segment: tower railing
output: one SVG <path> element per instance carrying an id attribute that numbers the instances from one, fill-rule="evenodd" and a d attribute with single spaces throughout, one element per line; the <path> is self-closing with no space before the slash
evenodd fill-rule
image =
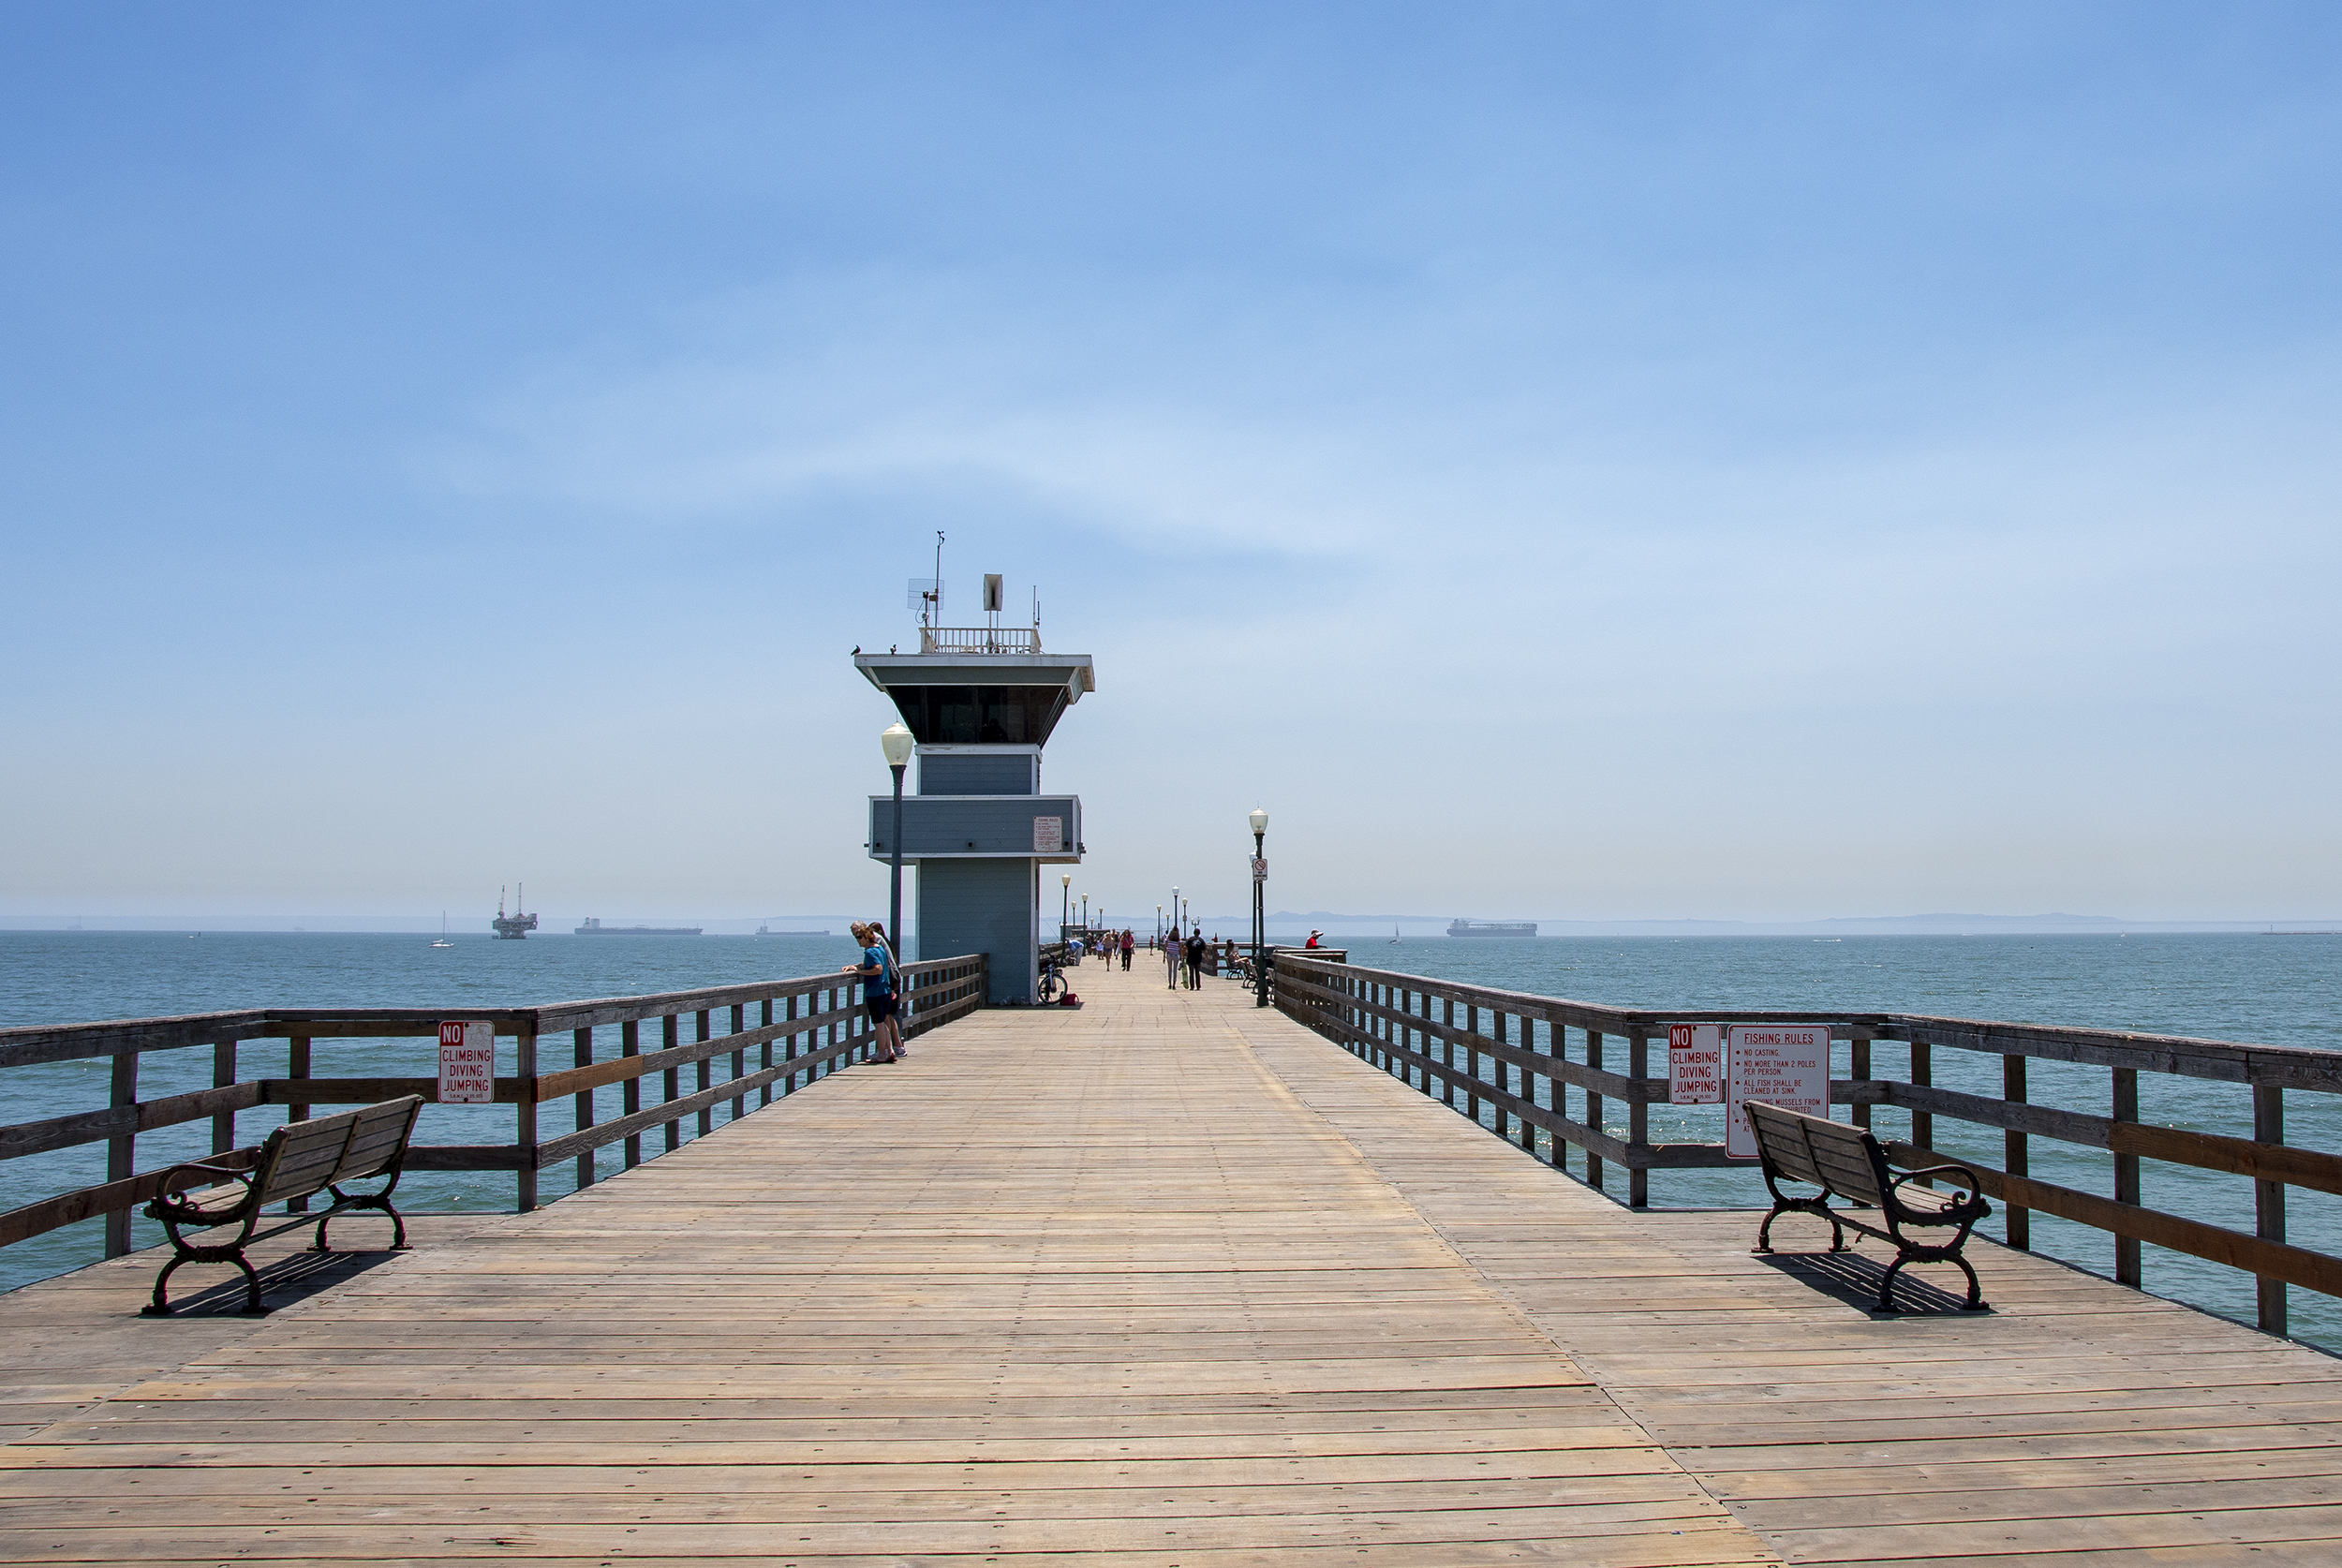
<path id="1" fill-rule="evenodd" d="M 1038 628 L 921 628 L 921 653 L 926 654 L 1036 654 L 1043 651 Z"/>

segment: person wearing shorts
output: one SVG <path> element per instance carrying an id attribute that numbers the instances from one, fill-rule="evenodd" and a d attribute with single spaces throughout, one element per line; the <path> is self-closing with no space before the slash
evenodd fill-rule
<path id="1" fill-rule="evenodd" d="M 882 927 L 873 924 L 854 922 L 850 928 L 864 949 L 861 965 L 845 965 L 841 972 L 857 974 L 862 980 L 865 1010 L 874 1034 L 872 1061 L 892 1062 L 907 1055 L 900 1039 L 898 1013 L 899 989 L 897 984 L 897 971 Z"/>

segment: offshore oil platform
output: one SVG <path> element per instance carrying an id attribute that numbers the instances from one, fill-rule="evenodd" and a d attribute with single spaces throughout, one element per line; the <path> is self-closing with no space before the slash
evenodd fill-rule
<path id="1" fill-rule="evenodd" d="M 516 884 L 512 914 L 506 914 L 504 891 L 500 886 L 498 913 L 491 923 L 495 937 L 500 939 L 522 939 L 538 926 L 538 915 L 520 912 L 524 901 L 525 884 Z"/>

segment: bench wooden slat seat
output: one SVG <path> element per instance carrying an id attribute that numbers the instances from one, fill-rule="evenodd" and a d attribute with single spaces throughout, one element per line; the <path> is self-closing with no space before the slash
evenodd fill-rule
<path id="1" fill-rule="evenodd" d="M 1758 1143 L 1764 1176 L 1775 1204 L 1760 1226 L 1756 1252 L 1771 1253 L 1770 1232 L 1774 1220 L 1788 1212 L 1811 1213 L 1830 1220 L 1832 1232 L 1831 1252 L 1845 1250 L 1843 1228 L 1851 1228 L 1896 1246 L 1898 1255 L 1879 1283 L 1876 1311 L 1892 1312 L 1891 1289 L 1895 1275 L 1908 1263 L 1954 1262 L 1969 1284 L 1965 1309 L 1986 1309 L 1977 1274 L 1961 1253 L 1973 1226 L 1992 1212 L 1973 1170 L 1950 1163 L 1893 1176 L 1881 1145 L 1864 1129 L 1757 1102 L 1745 1102 L 1744 1108 Z M 1931 1176 L 1963 1182 L 1965 1191 L 1944 1192 L 1913 1184 Z M 1833 1194 L 1880 1216 L 1875 1223 L 1827 1202 Z M 1778 1184 L 1784 1180 L 1819 1187 L 1816 1196 L 1788 1196 Z M 1952 1230 L 1949 1238 L 1932 1241 L 1908 1234 L 1913 1230 Z"/>
<path id="2" fill-rule="evenodd" d="M 390 1216 L 394 1225 L 393 1251 L 407 1248 L 403 1219 L 390 1201 L 423 1098 L 412 1095 L 355 1110 L 290 1123 L 271 1132 L 249 1168 L 237 1170 L 199 1161 L 180 1164 L 165 1174 L 162 1192 L 146 1207 L 147 1216 L 163 1223 L 175 1252 L 160 1270 L 143 1316 L 170 1315 L 167 1283 L 184 1263 L 234 1263 L 246 1278 L 248 1315 L 264 1315 L 261 1284 L 244 1250 L 251 1242 L 313 1222 L 317 1228 L 311 1250 L 330 1252 L 326 1233 L 331 1219 L 354 1210 L 376 1210 Z M 328 1191 L 333 1203 L 319 1215 L 300 1214 L 264 1231 L 258 1228 L 266 1206 Z M 236 1235 L 225 1242 L 199 1243 L 182 1232 L 201 1233 L 239 1225 Z M 345 1192 L 343 1184 L 377 1179 L 383 1184 L 373 1191 Z M 198 1190 L 197 1182 L 225 1178 Z"/>

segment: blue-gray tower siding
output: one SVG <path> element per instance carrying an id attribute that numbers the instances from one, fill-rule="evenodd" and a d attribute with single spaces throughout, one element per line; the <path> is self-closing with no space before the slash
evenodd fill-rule
<path id="1" fill-rule="evenodd" d="M 917 873 L 917 946 L 919 954 L 943 956 L 980 952 L 990 954 L 990 1003 L 1031 1002 L 1036 987 L 1036 862 L 1028 858 L 923 859 Z"/>
<path id="2" fill-rule="evenodd" d="M 986 796 L 1030 794 L 1038 792 L 1038 755 L 1024 750 L 941 751 L 927 749 L 919 758 L 918 793 L 922 795 L 968 795 Z"/>

